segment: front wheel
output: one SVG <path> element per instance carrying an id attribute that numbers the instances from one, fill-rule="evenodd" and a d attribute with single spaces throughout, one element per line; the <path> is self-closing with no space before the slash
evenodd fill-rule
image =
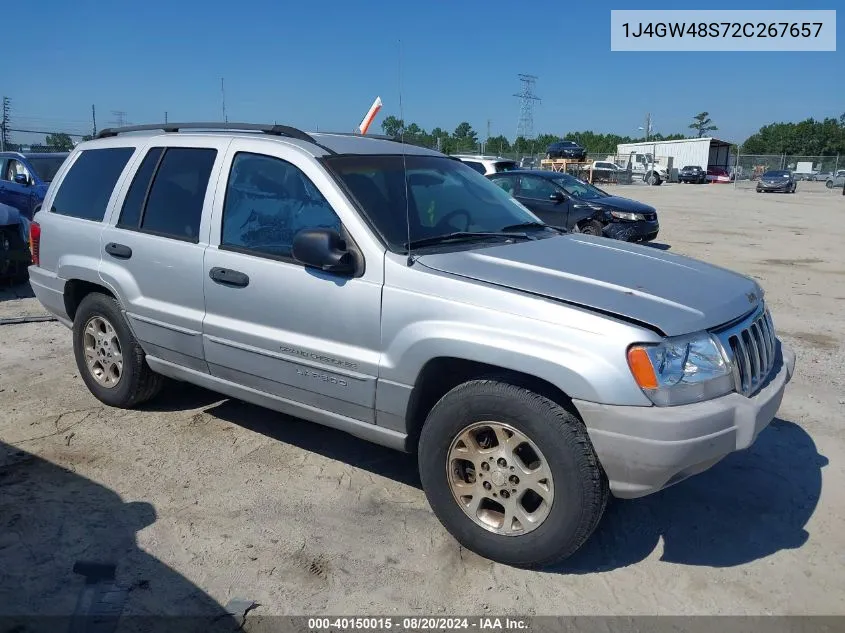
<path id="1" fill-rule="evenodd" d="M 829 180 L 827 181 L 826 182 L 826 186 L 828 189 L 832 189 L 834 186 L 833 181 Z"/>
<path id="2" fill-rule="evenodd" d="M 577 227 L 579 232 L 583 234 L 597 236 L 603 236 L 603 228 L 600 222 L 594 220 L 590 220 L 583 223 Z"/>
<path id="3" fill-rule="evenodd" d="M 424 424 L 419 443 L 419 468 L 424 491 L 436 516 L 461 545 L 491 560 L 516 566 L 535 567 L 549 565 L 573 555 L 590 536 L 603 514 L 608 496 L 608 484 L 583 424 L 575 413 L 543 396 L 515 384 L 496 380 L 472 380 L 453 389 L 435 405 Z"/>

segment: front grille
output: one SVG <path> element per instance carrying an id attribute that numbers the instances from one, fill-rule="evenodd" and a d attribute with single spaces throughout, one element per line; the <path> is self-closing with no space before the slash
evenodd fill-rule
<path id="1" fill-rule="evenodd" d="M 766 380 L 775 364 L 777 349 L 777 341 L 771 315 L 766 307 L 756 312 L 749 318 L 717 335 L 731 362 L 735 387 L 737 392 L 748 397 L 752 396 Z"/>

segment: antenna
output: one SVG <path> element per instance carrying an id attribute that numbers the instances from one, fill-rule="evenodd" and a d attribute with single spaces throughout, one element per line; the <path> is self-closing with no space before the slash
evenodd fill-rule
<path id="1" fill-rule="evenodd" d="M 401 127 L 400 128 L 400 141 L 402 145 L 403 175 L 405 188 L 407 243 L 408 254 L 407 255 L 407 265 L 411 266 L 413 262 L 411 247 L 410 210 L 408 181 L 406 155 L 404 140 L 405 123 L 402 96 L 402 78 L 401 55 L 401 38 L 398 42 L 398 91 Z"/>
<path id="2" fill-rule="evenodd" d="M 225 78 L 221 77 L 221 84 L 222 106 L 222 113 L 224 122 L 228 122 L 226 114 L 226 108 L 224 79 Z"/>

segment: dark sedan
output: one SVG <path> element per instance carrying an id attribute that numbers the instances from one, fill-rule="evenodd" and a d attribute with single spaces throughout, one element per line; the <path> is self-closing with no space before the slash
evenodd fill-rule
<path id="1" fill-rule="evenodd" d="M 614 196 L 594 186 L 565 173 L 543 170 L 516 170 L 487 177 L 504 189 L 546 223 L 582 233 L 609 237 L 626 241 L 652 241 L 658 236 L 659 224 L 656 211 L 653 207 L 630 199 Z"/>
<path id="2" fill-rule="evenodd" d="M 685 166 L 679 171 L 678 179 L 680 183 L 687 183 L 702 184 L 707 181 L 707 171 L 699 166 Z"/>
<path id="3" fill-rule="evenodd" d="M 772 170 L 764 173 L 761 177 L 757 184 L 756 189 L 757 193 L 766 192 L 773 192 L 794 193 L 797 187 L 797 183 L 791 171 L 787 170 Z"/>
<path id="4" fill-rule="evenodd" d="M 572 141 L 561 141 L 551 144 L 547 149 L 547 156 L 551 159 L 564 159 L 585 160 L 587 153 L 586 149 Z"/>

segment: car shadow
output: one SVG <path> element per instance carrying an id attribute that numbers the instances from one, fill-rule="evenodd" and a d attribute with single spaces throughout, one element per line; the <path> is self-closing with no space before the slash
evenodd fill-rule
<path id="1" fill-rule="evenodd" d="M 0 278 L 0 302 L 22 299 L 34 298 L 35 296 L 30 284 L 27 282 L 20 284 L 13 284 L 7 279 Z"/>
<path id="2" fill-rule="evenodd" d="M 132 620 L 151 630 L 198 631 L 235 631 L 242 623 L 195 584 L 137 546 L 136 533 L 157 521 L 155 507 L 143 501 L 124 501 L 115 491 L 15 446 L 0 442 L 0 625 L 1 631 L 112 631 Z"/>
<path id="3" fill-rule="evenodd" d="M 663 539 L 661 561 L 691 566 L 732 567 L 770 556 L 781 550 L 801 547 L 810 537 L 805 528 L 818 503 L 822 487 L 822 468 L 828 464 L 827 458 L 818 453 L 812 438 L 798 424 L 776 418 L 749 449 L 731 454 L 710 470 L 648 497 L 631 500 L 612 500 L 601 523 L 583 548 L 562 564 L 546 571 L 567 574 L 592 573 L 618 569 L 641 561 L 648 557 Z"/>
<path id="4" fill-rule="evenodd" d="M 421 489 L 416 455 L 387 448 L 322 425 L 289 416 L 258 406 L 235 400 L 227 400 L 206 410 L 207 414 L 274 439 L 378 475 L 392 479 L 403 484 Z"/>

